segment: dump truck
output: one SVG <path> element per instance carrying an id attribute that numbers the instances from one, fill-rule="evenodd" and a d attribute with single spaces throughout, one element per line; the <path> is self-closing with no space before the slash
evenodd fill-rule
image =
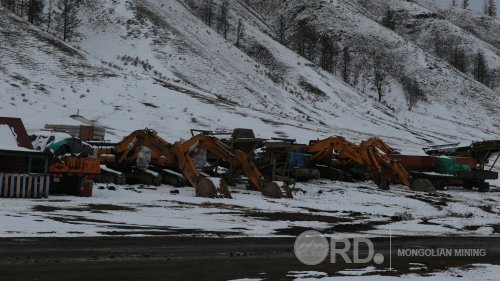
<path id="1" fill-rule="evenodd" d="M 77 138 L 75 138 L 63 133 L 57 133 L 46 131 L 42 131 L 31 135 L 32 145 L 37 149 L 51 154 L 51 159 L 49 169 L 51 175 L 51 186 L 50 193 L 57 194 L 67 194 L 85 197 L 91 197 L 94 180 L 100 173 L 100 161 L 95 157 L 93 147 Z"/>

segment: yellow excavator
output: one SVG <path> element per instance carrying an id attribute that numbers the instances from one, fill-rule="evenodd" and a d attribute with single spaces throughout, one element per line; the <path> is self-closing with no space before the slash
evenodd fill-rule
<path id="1" fill-rule="evenodd" d="M 388 189 L 390 180 L 393 175 L 398 177 L 403 184 L 410 187 L 411 181 L 410 175 L 402 165 L 397 161 L 387 155 L 394 152 L 391 148 L 381 140 L 377 138 L 372 138 L 363 142 L 359 145 L 349 141 L 342 137 L 338 136 L 327 138 L 322 140 L 314 141 L 308 146 L 304 148 L 304 152 L 312 154 L 315 161 L 325 163 L 333 167 L 354 165 L 353 164 L 365 167 L 371 179 L 382 189 Z"/>

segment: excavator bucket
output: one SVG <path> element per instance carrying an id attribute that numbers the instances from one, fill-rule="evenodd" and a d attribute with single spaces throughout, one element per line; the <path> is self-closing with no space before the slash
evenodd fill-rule
<path id="1" fill-rule="evenodd" d="M 231 199 L 232 197 L 226 183 L 223 179 L 215 178 L 212 180 L 208 178 L 202 178 L 199 182 L 195 189 L 197 197 L 214 198 L 227 198 Z"/>
<path id="2" fill-rule="evenodd" d="M 287 184 L 286 184 L 282 182 L 265 182 L 262 190 L 262 194 L 267 197 L 274 198 L 293 198 L 293 196 L 290 189 Z"/>

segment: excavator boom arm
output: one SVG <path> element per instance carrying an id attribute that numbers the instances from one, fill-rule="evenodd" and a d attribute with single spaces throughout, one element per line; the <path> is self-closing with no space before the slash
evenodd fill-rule
<path id="1" fill-rule="evenodd" d="M 349 141 L 342 137 L 338 136 L 314 142 L 305 148 L 304 152 L 314 154 L 313 159 L 318 161 L 331 154 L 328 152 L 337 152 L 336 158 L 346 159 L 354 162 L 367 168 L 371 178 L 380 186 L 383 185 L 382 177 L 389 177 L 393 175 L 397 176 L 403 184 L 410 187 L 410 175 L 402 165 L 385 154 L 394 153 L 393 149 L 378 138 L 371 138 L 358 145 Z"/>
<path id="2" fill-rule="evenodd" d="M 144 146 L 151 150 L 151 164 L 163 167 L 168 167 L 176 164 L 175 157 L 172 151 L 172 145 L 157 135 L 155 131 L 147 129 L 135 131 L 128 136 L 115 146 L 115 152 L 119 157 L 117 161 L 118 164 L 131 164 L 135 162 L 139 153 Z"/>

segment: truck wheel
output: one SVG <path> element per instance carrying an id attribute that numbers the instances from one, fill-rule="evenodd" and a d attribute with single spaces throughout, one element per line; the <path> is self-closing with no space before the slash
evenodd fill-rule
<path id="1" fill-rule="evenodd" d="M 411 190 L 421 192 L 433 192 L 436 190 L 435 189 L 432 183 L 427 179 L 419 178 L 421 179 L 416 179 L 411 183 L 410 188 Z"/>
<path id="2" fill-rule="evenodd" d="M 436 190 L 444 190 L 446 186 L 447 185 L 443 182 L 439 180 L 436 180 L 431 182 L 433 186 Z"/>
<path id="3" fill-rule="evenodd" d="M 474 184 L 473 182 L 469 181 L 465 181 L 463 185 L 463 188 L 467 190 L 469 190 L 473 188 Z"/>
<path id="4" fill-rule="evenodd" d="M 479 184 L 478 189 L 479 192 L 488 192 L 490 190 L 490 186 L 488 182 L 483 182 Z"/>

